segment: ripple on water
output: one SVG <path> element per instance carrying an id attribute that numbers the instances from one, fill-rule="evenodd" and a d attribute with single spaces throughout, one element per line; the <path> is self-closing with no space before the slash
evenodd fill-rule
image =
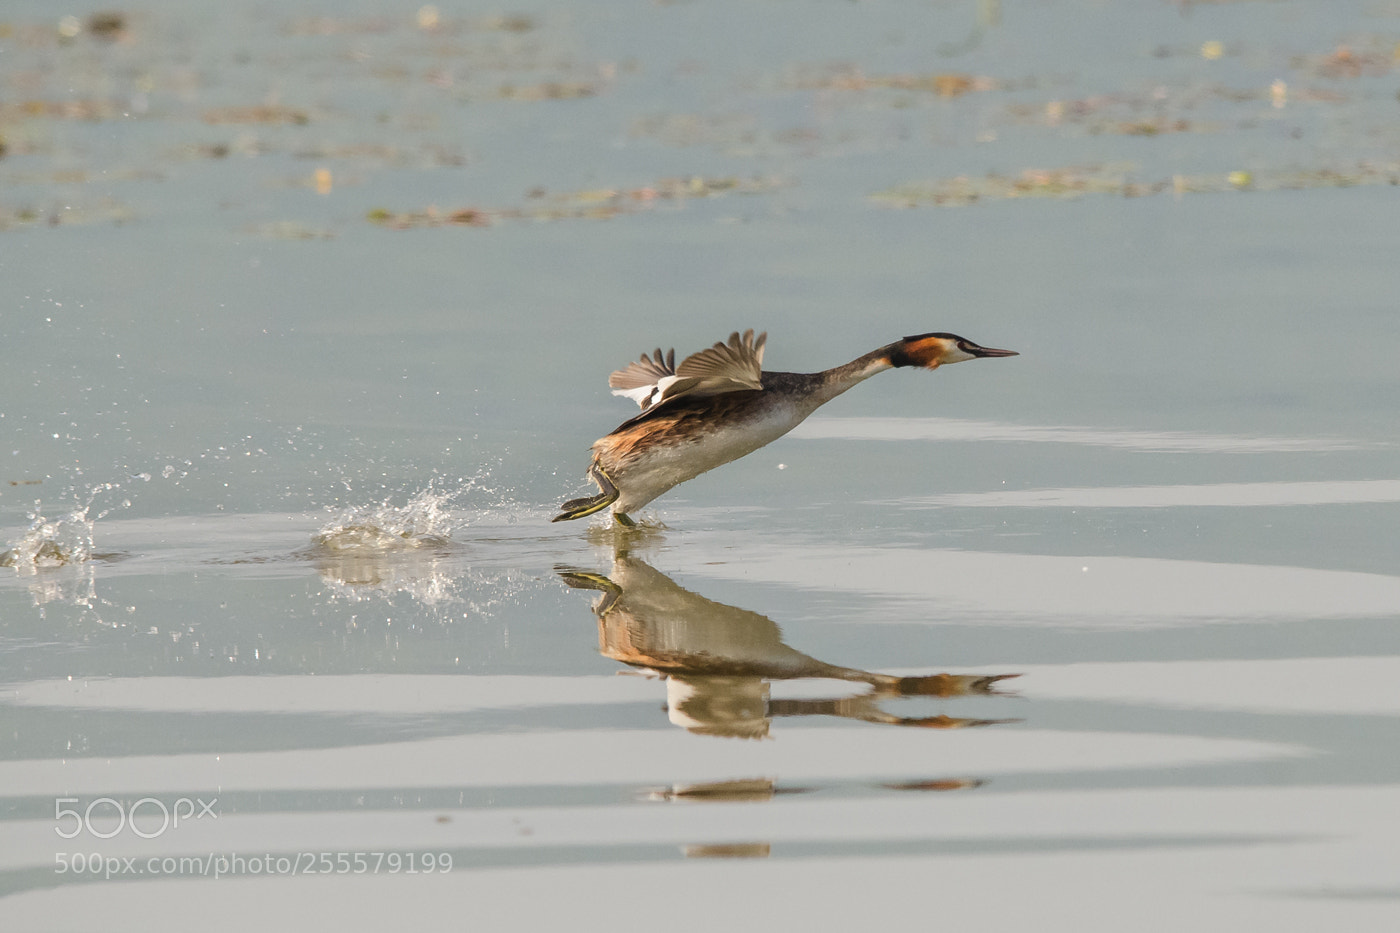
<path id="1" fill-rule="evenodd" d="M 1222 483 L 1138 486 L 1078 487 L 941 494 L 916 500 L 918 505 L 972 507 L 1151 508 L 1192 507 L 1226 507 L 1369 504 L 1400 502 L 1400 480 L 1374 480 Z"/>
<path id="2" fill-rule="evenodd" d="M 805 422 L 792 432 L 794 438 L 822 439 L 906 441 L 917 440 L 1037 443 L 1068 444 L 1154 452 L 1278 453 L 1354 450 L 1377 446 L 1369 442 L 1329 437 L 1286 437 L 1159 431 L 1111 430 L 1069 426 L 1032 425 L 933 417 L 896 417 L 862 418 L 820 417 Z"/>

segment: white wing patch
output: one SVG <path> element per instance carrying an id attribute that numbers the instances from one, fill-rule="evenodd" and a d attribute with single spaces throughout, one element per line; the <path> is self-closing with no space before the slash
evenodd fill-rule
<path id="1" fill-rule="evenodd" d="M 614 394 L 634 400 L 644 410 L 657 401 L 664 388 L 675 381 L 674 348 L 665 355 L 658 347 L 654 352 L 654 358 L 643 354 L 639 360 L 609 375 L 609 384 Z"/>
<path id="2" fill-rule="evenodd" d="M 667 400 L 689 395 L 706 396 L 736 391 L 761 389 L 761 366 L 767 333 L 756 336 L 751 328 L 742 335 L 732 332 L 727 343 L 719 343 L 685 358 L 677 368 L 674 361 L 674 348 L 665 354 L 658 348 L 651 357 L 643 354 L 639 360 L 610 375 L 609 384 L 614 394 L 632 399 L 644 411 Z"/>

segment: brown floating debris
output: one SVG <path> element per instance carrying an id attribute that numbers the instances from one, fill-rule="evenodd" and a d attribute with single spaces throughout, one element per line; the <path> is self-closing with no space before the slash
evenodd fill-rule
<path id="1" fill-rule="evenodd" d="M 1400 52 L 1400 45 L 1390 49 L 1359 49 L 1343 44 L 1326 54 L 1303 56 L 1293 59 L 1294 66 L 1328 79 L 1348 79 L 1388 74 L 1395 69 Z"/>
<path id="2" fill-rule="evenodd" d="M 310 117 L 305 111 L 289 107 L 274 105 L 236 106 L 214 108 L 206 111 L 203 118 L 206 123 L 215 124 L 281 124 L 304 125 L 310 123 Z"/>
<path id="3" fill-rule="evenodd" d="M 499 88 L 499 95 L 502 99 L 524 101 L 557 100 L 574 99 L 595 96 L 598 92 L 597 85 L 588 82 L 566 81 L 548 81 L 535 84 L 523 85 L 504 85 Z"/>
<path id="4" fill-rule="evenodd" d="M 129 115 L 126 108 L 116 101 L 86 98 L 68 100 L 31 99 L 14 102 L 0 102 L 0 121 L 15 121 L 27 118 L 38 118 L 66 120 L 94 121 L 119 118 Z"/>
<path id="5" fill-rule="evenodd" d="M 30 205 L 14 207 L 0 202 L 0 231 L 26 227 L 88 225 L 109 222 L 121 224 L 133 218 L 133 212 L 127 205 L 109 198 L 103 198 L 91 203 L 68 203 L 46 207 L 38 207 Z"/>
<path id="6" fill-rule="evenodd" d="M 259 225 L 251 229 L 250 232 L 263 238 L 284 240 L 305 240 L 330 239 L 334 238 L 334 233 L 327 229 L 313 227 L 293 221 L 283 221 Z"/>
<path id="7" fill-rule="evenodd" d="M 868 74 L 859 68 L 844 68 L 820 74 L 802 74 L 791 81 L 794 86 L 805 89 L 859 91 L 875 89 L 890 89 L 931 92 L 941 98 L 953 98 L 972 92 L 993 90 L 1003 86 L 996 80 L 988 77 L 956 72 L 917 74 Z"/>
<path id="8" fill-rule="evenodd" d="M 1400 185 L 1400 162 L 1362 162 L 1346 170 L 1322 169 L 1287 171 L 1252 171 L 1236 169 L 1207 174 L 1176 175 L 1166 179 L 1143 180 L 1132 178 L 1132 165 L 1075 166 L 1055 169 L 1028 169 L 1015 176 L 995 174 L 977 177 L 963 176 L 901 185 L 872 194 L 872 200 L 889 207 L 945 207 L 970 205 L 983 200 L 1005 200 L 1028 197 L 1070 199 L 1096 194 L 1141 197 L 1169 191 L 1176 195 L 1238 191 L 1294 190 L 1365 185 Z"/>
<path id="9" fill-rule="evenodd" d="M 123 35 L 127 28 L 125 15 L 117 11 L 100 11 L 89 16 L 86 25 L 88 31 L 96 37 L 109 41 L 115 41 Z"/>
<path id="10" fill-rule="evenodd" d="M 420 211 L 412 212 L 392 212 L 383 208 L 372 209 L 367 215 L 367 219 L 372 223 L 392 229 L 401 230 L 426 227 L 462 226 L 488 226 L 492 221 L 492 213 L 474 208 L 462 208 L 445 212 L 432 205 Z"/>
<path id="11" fill-rule="evenodd" d="M 649 210 L 663 204 L 675 204 L 691 199 L 715 197 L 731 193 L 760 193 L 781 186 L 781 182 L 774 179 L 741 179 L 730 177 L 711 178 L 692 176 L 687 178 L 662 179 L 654 184 L 630 189 L 587 189 L 559 195 L 550 195 L 542 189 L 533 189 L 527 193 L 529 207 L 495 208 L 465 207 L 447 211 L 432 205 L 420 211 L 396 212 L 377 207 L 366 215 L 371 223 L 399 230 L 426 227 L 461 226 L 486 226 L 506 220 L 525 220 L 544 221 L 583 218 L 602 219 Z"/>

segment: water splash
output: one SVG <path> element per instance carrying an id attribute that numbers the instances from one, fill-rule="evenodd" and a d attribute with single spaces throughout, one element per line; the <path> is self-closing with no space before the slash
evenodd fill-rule
<path id="1" fill-rule="evenodd" d="M 10 548 L 0 553 L 0 566 L 13 568 L 21 574 L 35 574 L 44 569 L 84 563 L 94 558 L 94 530 L 97 521 L 111 512 L 112 508 L 103 509 L 93 517 L 90 513 L 98 497 L 121 486 L 115 483 L 103 483 L 89 488 L 85 502 L 76 499 L 71 509 L 53 518 L 44 516 L 42 500 L 35 500 L 34 507 L 28 514 L 31 524 L 23 536 L 10 542 Z M 124 499 L 117 507 L 128 508 L 131 502 Z"/>
<path id="2" fill-rule="evenodd" d="M 424 548 L 443 548 L 449 545 L 454 523 L 450 508 L 456 498 L 472 489 L 476 481 L 471 481 L 461 488 L 453 491 L 440 491 L 435 483 L 411 497 L 406 504 L 396 505 L 386 499 L 376 504 L 347 508 L 334 520 L 323 527 L 313 539 L 314 547 L 337 553 L 352 552 L 369 554 L 403 551 Z"/>
<path id="3" fill-rule="evenodd" d="M 101 496 L 121 488 L 121 483 L 102 483 L 87 488 L 85 502 L 75 491 L 72 507 L 52 517 L 45 515 L 42 500 L 36 500 L 29 514 L 30 524 L 25 533 L 0 554 L 0 567 L 12 567 L 20 577 L 28 577 L 27 587 L 42 619 L 49 604 L 64 604 L 78 608 L 82 615 L 99 625 L 109 624 L 103 617 L 103 607 L 112 608 L 112 604 L 97 595 L 95 562 L 118 559 L 123 555 L 98 553 L 94 545 L 96 523 L 117 508 L 128 508 L 131 504 L 128 498 L 93 514 L 94 505 Z M 149 475 L 141 474 L 131 478 L 149 480 Z"/>
<path id="4" fill-rule="evenodd" d="M 453 543 L 453 532 L 467 521 L 453 515 L 457 500 L 478 488 L 478 479 L 469 479 L 453 489 L 442 489 L 436 479 L 401 505 L 386 499 L 376 503 L 346 508 L 314 536 L 309 553 L 320 572 L 332 598 L 353 602 L 389 600 L 404 594 L 423 607 L 439 609 L 467 604 L 466 591 L 471 588 L 461 565 L 462 549 Z"/>

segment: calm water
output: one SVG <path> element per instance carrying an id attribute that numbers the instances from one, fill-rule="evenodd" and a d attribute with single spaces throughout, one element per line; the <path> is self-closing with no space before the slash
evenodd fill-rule
<path id="1" fill-rule="evenodd" d="M 154 4 L 60 21 L 46 2 L 8 3 L 0 24 L 0 574 L 0 915 L 8 929 L 160 930 L 419 925 L 702 929 L 928 923 L 1065 930 L 1390 928 L 1399 920 L 1400 678 L 1400 337 L 1395 298 L 1400 7 L 1387 2 L 612 2 L 586 5 Z M 905 334 L 947 329 L 1023 356 L 873 379 L 778 443 L 658 499 L 638 534 L 548 521 L 560 500 L 584 493 L 587 445 L 629 414 L 605 375 L 658 343 L 686 354 L 745 326 L 768 330 L 770 368 L 825 369 Z"/>

